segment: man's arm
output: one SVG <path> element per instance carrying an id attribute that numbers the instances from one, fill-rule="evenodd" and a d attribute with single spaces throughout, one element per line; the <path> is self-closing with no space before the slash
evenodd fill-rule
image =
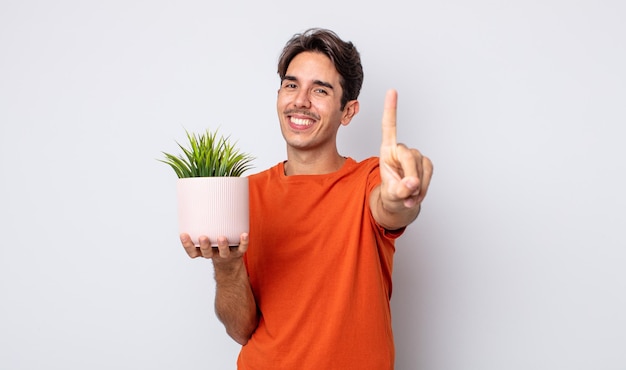
<path id="1" fill-rule="evenodd" d="M 256 303 L 252 292 L 243 258 L 248 246 L 248 234 L 242 234 L 239 247 L 231 249 L 227 240 L 223 237 L 218 240 L 218 248 L 212 248 L 208 238 L 203 236 L 199 238 L 200 246 L 196 247 L 187 234 L 181 234 L 181 241 L 189 256 L 193 258 L 199 257 L 212 258 L 214 267 L 216 284 L 215 311 L 218 319 L 224 324 L 227 334 L 240 344 L 245 345 L 258 325 L 258 316 Z"/>
<path id="2" fill-rule="evenodd" d="M 396 230 L 406 226 L 415 220 L 420 211 L 422 202 L 426 195 L 433 172 L 433 165 L 429 158 L 423 155 L 416 149 L 409 148 L 402 144 L 398 144 L 396 138 L 397 91 L 389 90 L 386 95 L 382 121 L 382 141 L 379 160 L 380 164 L 381 184 L 374 189 L 370 197 L 370 206 L 373 216 L 379 225 L 389 230 Z"/>

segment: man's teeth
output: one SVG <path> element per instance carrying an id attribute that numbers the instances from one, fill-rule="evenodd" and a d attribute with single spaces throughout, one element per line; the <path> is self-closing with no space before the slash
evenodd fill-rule
<path id="1" fill-rule="evenodd" d="M 313 121 L 308 119 L 294 118 L 292 116 L 291 120 L 293 123 L 299 126 L 309 126 L 314 123 L 313 122 Z"/>

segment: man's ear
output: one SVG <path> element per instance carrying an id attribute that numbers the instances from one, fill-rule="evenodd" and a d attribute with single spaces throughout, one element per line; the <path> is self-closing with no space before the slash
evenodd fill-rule
<path id="1" fill-rule="evenodd" d="M 358 100 L 353 100 L 348 102 L 347 102 L 345 107 L 343 111 L 343 116 L 341 122 L 341 124 L 345 126 L 349 124 L 354 116 L 359 112 L 359 104 Z"/>

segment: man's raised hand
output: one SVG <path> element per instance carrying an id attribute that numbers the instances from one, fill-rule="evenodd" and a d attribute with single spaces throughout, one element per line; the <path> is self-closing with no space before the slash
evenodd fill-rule
<path id="1" fill-rule="evenodd" d="M 433 166 L 429 158 L 422 155 L 417 149 L 409 148 L 405 145 L 397 143 L 396 132 L 397 103 L 398 97 L 397 91 L 392 89 L 386 92 L 382 121 L 382 142 L 380 150 L 381 192 L 381 198 L 386 209 L 390 212 L 400 212 L 408 208 L 418 208 L 426 195 L 432 174 Z"/>

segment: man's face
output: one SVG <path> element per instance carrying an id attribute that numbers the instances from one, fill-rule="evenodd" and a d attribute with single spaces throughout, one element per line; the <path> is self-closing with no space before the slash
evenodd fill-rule
<path id="1" fill-rule="evenodd" d="M 309 52 L 303 52 L 294 57 L 289 65 L 278 92 L 277 109 L 283 136 L 290 148 L 300 150 L 319 150 L 330 149 L 335 150 L 336 136 L 338 128 L 341 124 L 347 124 L 350 120 L 344 110 L 340 110 L 341 104 L 342 89 L 340 85 L 340 76 L 330 59 L 321 53 Z"/>

